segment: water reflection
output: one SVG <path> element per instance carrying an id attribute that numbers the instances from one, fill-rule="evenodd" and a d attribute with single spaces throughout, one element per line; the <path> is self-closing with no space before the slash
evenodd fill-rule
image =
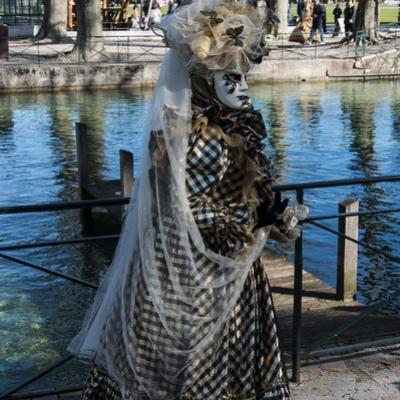
<path id="1" fill-rule="evenodd" d="M 377 125 L 381 119 L 377 114 L 382 111 L 378 108 L 383 100 L 378 93 L 371 92 L 369 85 L 345 89 L 342 93 L 342 103 L 343 117 L 349 126 L 350 136 L 350 151 L 355 155 L 349 167 L 358 176 L 364 177 L 381 175 L 380 155 L 377 154 L 377 134 L 382 141 L 383 128 Z M 362 266 L 359 270 L 359 287 L 363 296 L 370 301 L 377 301 L 385 298 L 388 291 L 388 282 L 393 274 L 393 266 L 385 257 L 380 257 L 374 252 L 368 249 L 363 249 L 362 253 L 367 257 L 361 259 Z M 393 225 L 395 219 L 388 215 L 373 215 L 360 218 L 360 225 L 361 229 L 360 236 L 361 240 L 374 247 L 384 251 L 387 255 L 394 255 L 394 246 L 385 245 L 387 238 L 394 234 Z M 393 203 L 390 199 L 386 189 L 388 184 L 368 184 L 358 188 L 358 196 L 361 210 L 374 210 L 393 207 Z M 395 309 L 392 304 L 390 308 Z"/>
<path id="2" fill-rule="evenodd" d="M 350 149 L 358 156 L 353 161 L 351 168 L 358 172 L 361 170 L 367 177 L 379 173 L 379 168 L 374 159 L 375 129 L 375 108 L 377 100 L 375 96 L 370 96 L 364 91 L 360 92 L 360 88 L 350 88 L 342 91 L 342 104 L 343 118 L 349 121 L 349 125 L 351 137 Z"/>
<path id="3" fill-rule="evenodd" d="M 143 106 L 149 95 L 145 91 L 134 94 L 121 92 L 110 95 L 106 92 L 84 93 L 67 93 L 14 95 L 0 96 L 0 153 L 1 181 L 0 204 L 42 202 L 78 199 L 76 150 L 74 126 L 76 121 L 89 122 L 89 158 L 91 179 L 98 179 L 118 165 L 116 158 L 121 147 L 137 140 L 136 136 L 142 131 L 143 122 L 142 118 L 130 119 L 131 115 L 143 117 Z M 92 300 L 93 292 L 89 289 L 15 265 L 0 259 L 0 282 L 2 289 L 0 296 L 0 312 L 2 319 L 0 330 L 0 391 L 10 387 L 42 370 L 65 354 L 66 345 L 81 323 L 83 314 Z M 79 245 L 13 252 L 17 257 L 97 283 L 99 273 L 109 264 L 115 242 L 109 242 L 92 245 Z M 0 216 L 0 225 L 8 235 L 0 237 L 1 244 L 46 240 L 64 239 L 79 236 L 81 228 L 78 212 L 65 212 L 30 214 L 15 216 Z M 85 373 L 81 368 L 75 368 L 73 373 L 65 376 L 58 383 L 71 384 L 80 382 Z M 98 233 L 116 232 L 116 224 L 110 224 L 101 216 L 95 220 Z M 121 127 L 129 137 L 122 140 L 119 134 Z M 124 109 L 122 113 L 115 108 L 115 104 Z M 123 123 L 117 120 L 122 117 Z"/>
<path id="4" fill-rule="evenodd" d="M 272 93 L 271 99 L 267 106 L 266 120 L 269 126 L 268 136 L 270 145 L 274 150 L 275 154 L 274 159 L 274 166 L 277 180 L 282 176 L 284 166 L 285 166 L 286 153 L 284 141 L 287 133 L 287 111 L 285 105 L 285 99 Z"/>
<path id="5" fill-rule="evenodd" d="M 13 127 L 14 127 L 12 99 L 7 96 L 0 96 L 0 152 L 2 153 L 10 151 L 14 148 L 15 144 L 12 135 Z"/>
<path id="6" fill-rule="evenodd" d="M 55 165 L 59 168 L 56 177 L 57 184 L 61 184 L 60 191 L 60 198 L 65 199 L 71 197 L 71 191 L 76 187 L 76 155 L 73 150 L 75 147 L 75 139 L 72 133 L 74 128 L 71 112 L 71 96 L 66 93 L 54 93 L 49 96 L 49 114 L 51 121 L 49 146 L 52 150 Z"/>
<path id="7" fill-rule="evenodd" d="M 393 134 L 393 139 L 399 143 L 400 143 L 400 99 L 393 98 L 392 103 L 392 114 Z"/>

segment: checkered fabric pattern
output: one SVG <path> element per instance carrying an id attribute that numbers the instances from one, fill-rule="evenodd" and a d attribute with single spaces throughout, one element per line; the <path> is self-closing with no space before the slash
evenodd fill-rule
<path id="1" fill-rule="evenodd" d="M 187 161 L 187 177 L 186 186 L 191 197 L 200 196 L 208 196 L 215 188 L 215 186 L 224 175 L 230 164 L 228 156 L 228 149 L 223 146 L 221 141 L 214 138 L 198 134 L 192 134 L 189 139 L 189 147 Z"/>
<path id="2" fill-rule="evenodd" d="M 186 359 L 168 350 L 172 342 L 162 325 L 152 303 L 143 275 L 134 284 L 128 276 L 127 281 L 136 285 L 136 295 L 133 300 L 129 294 L 132 288 L 129 284 L 122 295 L 125 303 L 134 302 L 133 313 L 136 324 L 128 324 L 128 338 L 138 351 L 134 360 L 134 368 L 140 381 L 151 382 L 159 389 L 168 393 L 164 400 L 220 400 L 237 399 L 278 400 L 291 399 L 283 369 L 277 334 L 274 311 L 267 276 L 261 264 L 258 260 L 253 265 L 245 282 L 243 290 L 220 334 L 202 354 L 197 353 Z M 232 154 L 222 139 L 207 137 L 196 131 L 191 137 L 187 161 L 187 188 L 192 211 L 206 244 L 212 249 L 227 254 L 238 250 L 250 239 L 248 233 L 254 223 L 254 219 L 245 203 L 241 199 L 243 173 L 235 167 Z M 191 295 L 191 304 L 184 304 L 174 291 L 174 280 L 185 285 L 198 284 L 197 278 L 209 276 L 216 280 L 221 272 L 217 265 L 193 249 L 199 277 L 188 275 L 185 266 L 188 262 L 181 239 L 176 232 L 175 222 L 164 218 L 162 226 L 165 232 L 159 232 L 156 241 L 156 260 L 154 272 L 162 283 L 163 300 L 167 306 L 173 308 L 177 306 L 191 315 L 205 315 L 215 307 L 219 289 L 203 289 Z M 89 400 L 144 400 L 148 398 L 137 380 L 130 371 L 121 371 L 130 380 L 129 394 L 122 399 L 117 386 L 100 368 L 94 365 L 88 377 L 82 399 Z M 116 364 L 125 365 L 126 350 L 123 345 L 119 310 L 115 309 L 110 315 L 103 346 L 113 346 L 116 350 Z M 172 320 L 169 328 L 184 342 L 187 337 L 191 337 L 194 343 L 182 343 L 190 348 L 202 339 L 208 330 L 207 323 L 196 327 L 195 333 L 189 330 L 194 328 L 185 322 Z M 170 254 L 175 272 L 172 278 L 167 271 L 163 245 L 174 251 Z M 163 366 L 163 359 L 168 359 L 168 371 Z M 227 292 L 231 289 L 228 285 L 222 289 Z M 154 277 L 150 276 L 145 279 L 151 282 Z M 184 370 L 180 369 L 183 364 L 188 365 Z"/>

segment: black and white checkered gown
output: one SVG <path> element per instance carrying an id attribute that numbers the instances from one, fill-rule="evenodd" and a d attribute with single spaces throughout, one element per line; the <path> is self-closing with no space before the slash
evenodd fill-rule
<path id="1" fill-rule="evenodd" d="M 274 313 L 267 276 L 260 262 L 256 261 L 250 270 L 242 292 L 218 339 L 202 355 L 196 354 L 181 377 L 182 387 L 172 386 L 163 370 L 159 351 L 167 348 L 170 339 L 163 329 L 149 297 L 143 277 L 139 279 L 134 311 L 138 325 L 130 327 L 134 332 L 132 336 L 140 350 L 135 360 L 135 369 L 140 378 L 144 379 L 169 393 L 176 393 L 175 397 L 170 395 L 164 399 L 195 400 L 255 399 L 264 400 L 290 399 L 287 383 L 284 374 L 278 340 Z M 195 219 L 207 245 L 215 251 L 227 254 L 237 251 L 249 240 L 249 229 L 254 223 L 253 218 L 242 198 L 242 188 L 243 174 L 234 164 L 230 150 L 221 139 L 207 137 L 198 132 L 191 135 L 187 163 L 187 185 L 191 206 Z M 98 366 L 94 365 L 87 379 L 82 400 L 122 400 L 118 387 Z M 161 239 L 157 238 L 157 272 L 165 275 L 165 292 L 172 308 L 178 301 L 172 289 L 161 247 Z M 195 260 L 200 271 L 216 275 L 219 267 L 199 253 Z M 205 290 L 197 295 L 196 302 L 199 314 L 214 306 L 209 291 Z M 117 346 L 122 337 L 119 327 L 117 312 L 115 312 L 109 325 L 113 330 L 112 345 Z M 143 400 L 148 398 L 132 376 L 131 391 L 136 393 L 135 397 L 129 396 L 125 400 Z M 179 256 L 179 238 L 174 235 L 174 227 L 172 222 L 164 228 L 170 231 L 165 235 L 171 241 L 170 247 L 176 244 L 178 260 Z M 168 371 L 172 376 L 179 372 L 173 370 L 174 361 L 173 357 L 177 357 L 177 369 L 183 364 L 180 357 L 165 350 L 163 357 L 171 357 Z M 184 258 L 176 264 L 181 263 L 180 279 L 185 279 L 185 263 Z M 122 361 L 125 355 L 122 349 L 119 356 Z M 194 313 L 191 306 L 187 311 Z M 111 345 L 110 341 L 103 346 Z"/>

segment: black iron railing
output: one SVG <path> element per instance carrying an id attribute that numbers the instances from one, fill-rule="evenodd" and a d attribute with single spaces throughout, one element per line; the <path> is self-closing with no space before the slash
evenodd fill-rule
<path id="1" fill-rule="evenodd" d="M 302 357 L 319 354 L 337 352 L 365 348 L 374 345 L 396 344 L 400 343 L 400 336 L 336 347 L 335 351 L 331 349 L 318 349 L 330 339 L 359 322 L 367 316 L 381 308 L 391 297 L 400 295 L 400 290 L 373 305 L 368 307 L 358 316 L 333 330 L 309 347 L 302 349 L 301 342 L 303 283 L 303 232 L 296 241 L 295 246 L 293 310 L 292 363 L 292 380 L 296 382 L 300 381 L 300 369 Z M 75 243 L 82 243 L 117 239 L 120 235 L 110 235 L 81 238 L 76 238 L 68 240 L 10 245 L 0 247 L 0 257 L 27 267 L 57 276 L 92 289 L 96 289 L 96 285 L 78 278 L 56 272 L 49 269 L 3 253 L 5 251 L 40 247 L 57 246 Z M 100 206 L 119 205 L 124 205 L 129 202 L 129 198 L 109 199 L 28 205 L 19 206 L 0 207 L 0 215 L 43 212 L 78 209 L 86 209 Z M 390 182 L 400 182 L 400 175 L 313 182 L 278 185 L 273 186 L 273 191 L 295 191 L 298 203 L 303 204 L 306 190 Z M 400 213 L 400 208 L 377 210 L 311 216 L 301 223 L 306 224 L 311 224 L 327 231 L 337 236 L 341 236 L 395 263 L 400 263 L 400 258 L 392 256 L 381 250 L 339 232 L 315 221 L 371 215 Z M 1 396 L 0 400 L 13 399 L 25 399 L 37 397 L 41 395 L 65 393 L 78 390 L 81 388 L 72 388 L 42 392 L 38 394 L 16 395 L 16 393 L 73 359 L 71 355 L 54 364 L 36 376 L 29 379 Z"/>
<path id="2" fill-rule="evenodd" d="M 150 33 L 119 31 L 112 33 L 105 31 L 103 35 L 97 36 L 91 36 L 87 38 L 92 50 L 83 59 L 78 52 L 71 56 L 76 40 L 76 33 L 68 33 L 66 37 L 48 38 L 41 40 L 36 40 L 31 37 L 27 37 L 23 40 L 13 40 L 0 35 L 0 41 L 10 40 L 9 47 L 8 64 L 27 65 L 51 65 L 56 64 L 67 65 L 96 63 L 125 64 L 134 64 L 138 62 L 161 62 L 167 50 L 159 37 Z M 269 50 L 268 60 L 285 60 L 344 59 L 356 60 L 367 55 L 372 55 L 400 48 L 400 43 L 398 29 L 395 25 L 392 30 L 385 32 L 386 39 L 373 46 L 367 45 L 365 41 L 358 41 L 354 46 L 344 45 L 341 40 L 320 45 L 311 45 L 288 42 L 290 34 L 281 34 L 276 38 L 272 38 L 268 44 Z M 385 66 L 385 70 L 379 71 L 374 70 L 374 75 L 398 76 L 398 70 L 389 70 Z M 371 76 L 361 68 L 358 74 L 366 79 Z M 347 75 L 334 75 L 328 73 L 328 77 L 344 77 Z M 363 32 L 359 32 L 358 36 L 362 38 Z"/>

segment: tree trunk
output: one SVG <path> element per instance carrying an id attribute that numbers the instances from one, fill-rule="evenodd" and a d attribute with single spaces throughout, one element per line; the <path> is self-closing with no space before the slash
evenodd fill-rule
<path id="1" fill-rule="evenodd" d="M 76 5 L 77 23 L 77 37 L 74 49 L 72 53 L 78 56 L 82 61 L 96 61 L 101 60 L 104 56 L 104 45 L 101 9 L 99 0 L 75 0 Z"/>
<path id="2" fill-rule="evenodd" d="M 304 44 L 308 39 L 312 28 L 313 20 L 313 12 L 314 4 L 312 0 L 304 0 L 304 9 L 302 13 L 300 22 L 298 23 L 296 27 L 293 31 L 289 39 L 290 41 L 297 42 Z"/>
<path id="3" fill-rule="evenodd" d="M 355 36 L 356 41 L 358 42 L 365 39 L 370 42 L 375 43 L 377 42 L 378 34 L 378 22 L 377 18 L 379 18 L 379 7 L 378 0 L 360 0 L 356 11 L 354 28 Z"/>
<path id="4" fill-rule="evenodd" d="M 41 27 L 36 37 L 40 39 L 46 38 L 50 38 L 57 41 L 66 36 L 67 30 L 67 0 L 43 0 L 44 12 L 43 18 L 42 22 Z"/>
<path id="5" fill-rule="evenodd" d="M 288 31 L 288 0 L 275 0 L 274 5 L 274 11 L 278 18 L 280 19 L 280 23 L 275 26 L 276 33 L 287 33 Z"/>

